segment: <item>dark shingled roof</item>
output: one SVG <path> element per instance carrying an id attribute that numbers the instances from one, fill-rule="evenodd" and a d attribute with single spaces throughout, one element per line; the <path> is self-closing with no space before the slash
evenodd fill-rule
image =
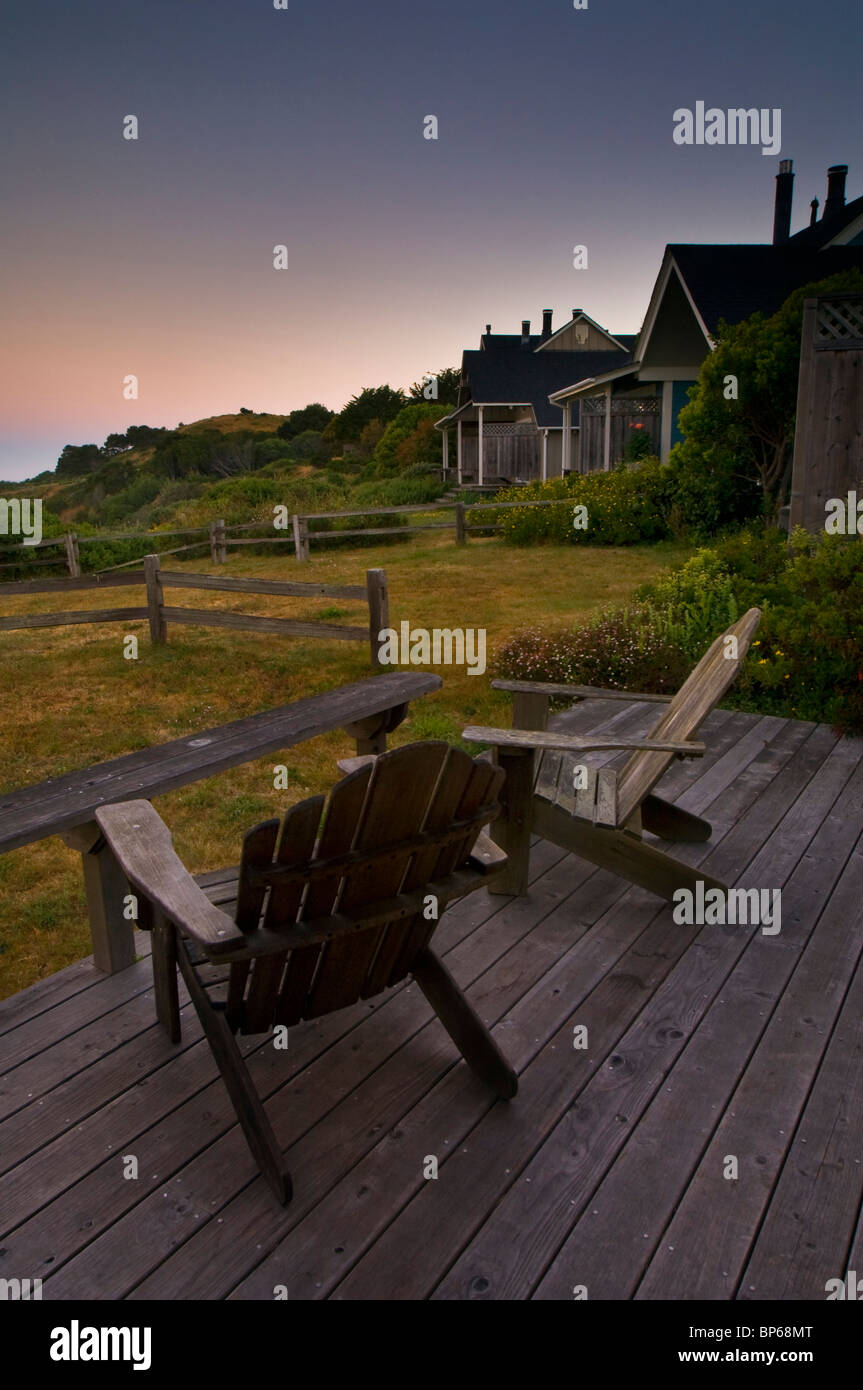
<path id="1" fill-rule="evenodd" d="M 806 227 L 791 236 L 788 244 L 809 247 L 821 247 L 850 223 L 863 213 L 863 195 L 851 202 L 846 204 L 836 213 L 823 217 L 812 226 Z"/>
<path id="2" fill-rule="evenodd" d="M 513 403 L 528 402 L 533 406 L 538 427 L 562 427 L 563 417 L 560 407 L 551 405 L 548 399 L 549 394 L 579 381 L 624 365 L 632 360 L 631 351 L 578 351 L 534 353 L 522 346 L 520 335 L 493 335 L 485 349 L 464 351 L 462 369 L 468 379 L 470 395 L 463 393 L 462 403 L 469 398 L 475 403 Z M 574 413 L 573 424 L 578 423 Z"/>
<path id="3" fill-rule="evenodd" d="M 721 318 L 735 324 L 759 310 L 771 316 L 793 291 L 808 283 L 823 279 L 850 268 L 863 268 L 863 247 L 829 247 L 822 250 L 789 242 L 784 245 L 670 244 L 667 249 L 674 257 L 689 291 L 711 335 L 715 332 Z"/>

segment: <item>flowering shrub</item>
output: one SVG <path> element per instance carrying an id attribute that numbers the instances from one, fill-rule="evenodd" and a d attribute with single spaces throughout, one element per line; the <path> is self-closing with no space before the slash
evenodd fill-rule
<path id="1" fill-rule="evenodd" d="M 698 553 L 684 564 L 639 589 L 635 604 L 602 612 L 578 629 L 530 630 L 515 635 L 495 653 L 495 671 L 501 677 L 663 693 L 676 690 L 716 636 L 752 605 L 762 608 L 762 620 L 739 677 L 726 698 L 732 704 L 777 715 L 830 722 L 839 732 L 863 733 L 863 543 L 854 538 L 795 532 L 790 541 L 776 532 L 745 532 Z"/>
<path id="2" fill-rule="evenodd" d="M 560 506 L 506 508 L 493 515 L 501 523 L 503 539 L 511 544 L 526 545 L 544 542 L 619 545 L 662 539 L 670 535 L 668 497 L 668 470 L 652 457 L 633 467 L 606 472 L 569 476 L 509 489 L 506 494 L 506 501 L 517 502 L 562 500 Z M 586 506 L 588 519 L 586 529 L 574 529 L 574 508 L 579 505 Z"/>
<path id="3" fill-rule="evenodd" d="M 612 689 L 635 689 L 650 693 L 665 693 L 676 690 L 686 675 L 688 663 L 680 646 L 656 628 L 647 609 L 638 605 L 623 609 L 604 610 L 587 624 L 575 630 L 563 628 L 545 631 L 530 629 L 515 635 L 498 650 L 495 657 L 495 674 L 504 678 L 599 686 Z"/>

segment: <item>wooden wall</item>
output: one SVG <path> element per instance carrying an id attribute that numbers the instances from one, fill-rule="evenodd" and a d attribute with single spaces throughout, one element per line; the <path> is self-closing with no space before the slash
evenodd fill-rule
<path id="1" fill-rule="evenodd" d="M 827 502 L 832 498 L 846 498 L 850 489 L 863 494 L 863 294 L 849 294 L 806 299 L 804 307 L 793 463 L 790 526 L 801 525 L 814 534 L 824 528 Z"/>

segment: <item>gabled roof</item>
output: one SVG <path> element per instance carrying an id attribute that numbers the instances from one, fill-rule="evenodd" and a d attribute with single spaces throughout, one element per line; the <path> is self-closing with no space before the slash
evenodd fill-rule
<path id="1" fill-rule="evenodd" d="M 469 399 L 474 404 L 495 404 L 532 405 L 539 428 L 562 428 L 561 411 L 549 403 L 549 395 L 571 383 L 631 361 L 631 352 L 601 350 L 536 354 L 521 346 L 521 338 L 515 334 L 510 346 L 501 345 L 500 338 L 505 335 L 494 335 L 498 340 L 493 350 L 468 350 L 463 353 L 462 371 L 468 383 L 461 406 Z"/>
<path id="2" fill-rule="evenodd" d="M 711 346 L 721 318 L 736 324 L 758 310 L 769 316 L 777 311 L 792 292 L 806 284 L 854 267 L 863 267 L 863 247 L 846 246 L 821 248 L 797 245 L 793 241 L 780 246 L 768 244 L 668 244 L 636 348 L 638 357 L 643 359 L 670 276 L 677 272 L 707 344 Z"/>
<path id="3" fill-rule="evenodd" d="M 613 343 L 621 347 L 627 346 L 622 341 L 620 335 L 611 334 L 609 330 L 605 329 L 582 310 L 576 313 L 568 320 L 546 338 L 540 337 L 537 345 L 534 350 L 538 352 L 543 350 L 558 337 L 569 330 L 573 324 L 583 321 L 601 333 Z"/>
<path id="4" fill-rule="evenodd" d="M 782 246 L 762 245 L 671 245 L 667 248 L 680 271 L 687 289 L 710 333 L 714 333 L 722 317 L 730 323 L 739 322 L 759 310 L 769 316 L 777 311 L 793 291 L 810 282 L 823 279 L 853 267 L 863 267 L 863 247 L 829 247 L 822 250 L 789 242 Z"/>

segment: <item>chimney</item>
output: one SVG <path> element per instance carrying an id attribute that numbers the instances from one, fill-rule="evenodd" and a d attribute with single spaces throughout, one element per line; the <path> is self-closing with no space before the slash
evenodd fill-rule
<path id="1" fill-rule="evenodd" d="M 845 186 L 848 169 L 848 165 L 836 165 L 828 168 L 828 192 L 823 215 L 825 219 L 843 210 L 845 204 Z"/>
<path id="2" fill-rule="evenodd" d="M 542 312 L 542 340 L 544 341 L 552 335 L 552 326 L 553 310 L 545 308 Z"/>
<path id="3" fill-rule="evenodd" d="M 773 245 L 787 244 L 790 234 L 794 175 L 792 159 L 780 160 L 776 184 L 773 236 Z"/>
<path id="4" fill-rule="evenodd" d="M 582 308 L 573 308 L 572 315 L 573 319 L 577 318 L 582 312 Z"/>
<path id="5" fill-rule="evenodd" d="M 819 200 L 816 198 L 812 198 L 810 205 L 810 227 L 816 224 L 818 218 Z"/>
<path id="6" fill-rule="evenodd" d="M 486 335 L 490 335 L 491 333 L 491 324 L 487 322 L 486 326 L 486 330 L 485 328 Z"/>
<path id="7" fill-rule="evenodd" d="M 528 346 L 530 338 L 530 320 L 522 320 L 522 327 L 521 342 L 522 346 Z"/>

